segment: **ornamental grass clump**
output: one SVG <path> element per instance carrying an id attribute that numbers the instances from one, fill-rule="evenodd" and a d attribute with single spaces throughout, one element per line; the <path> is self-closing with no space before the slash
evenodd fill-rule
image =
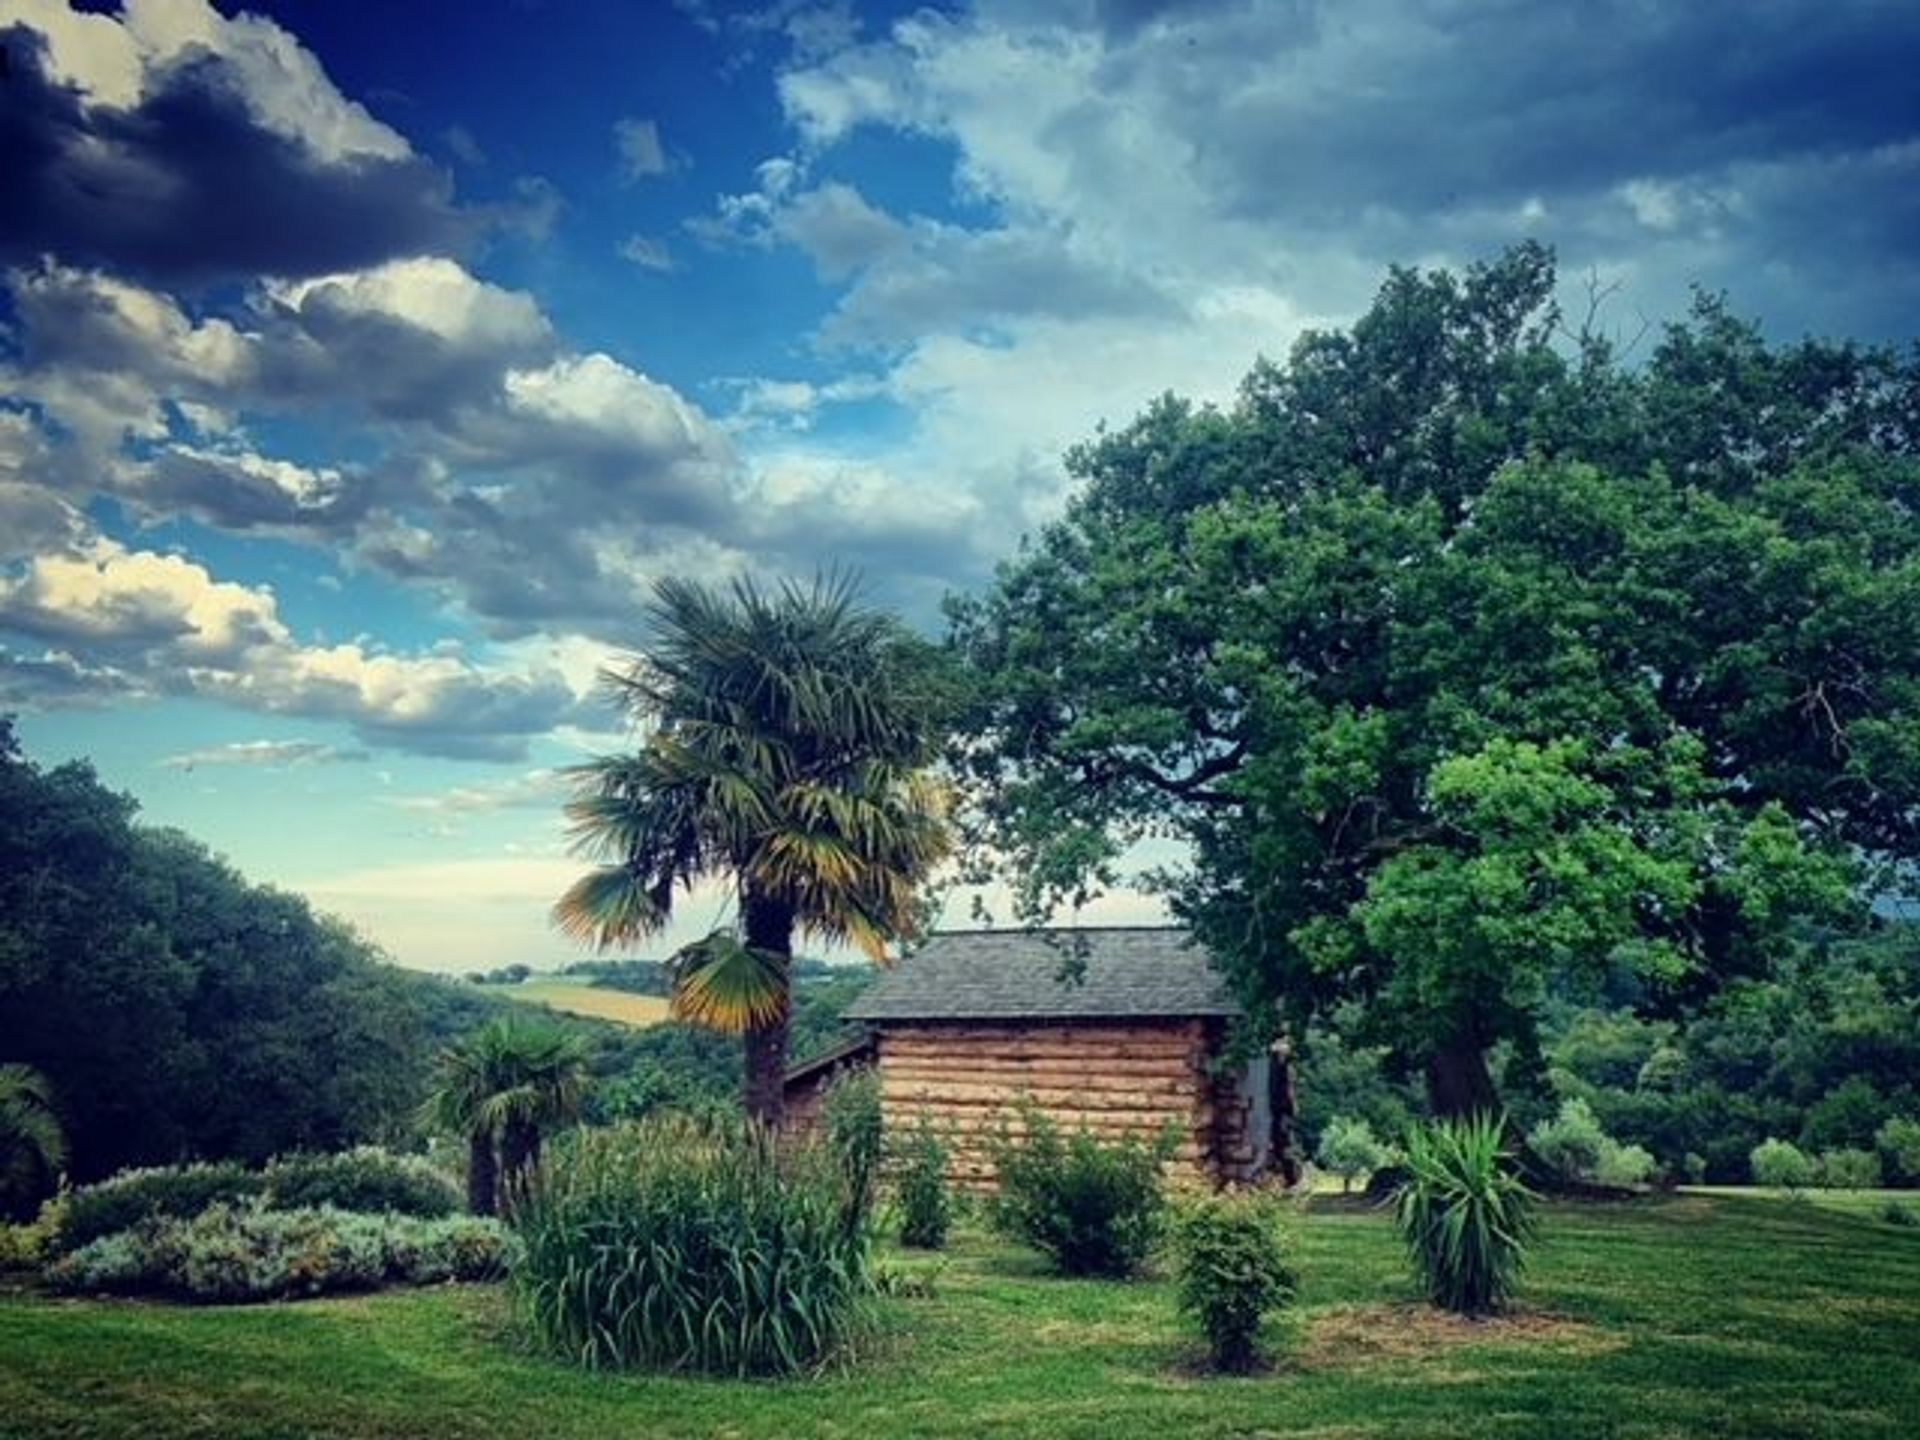
<path id="1" fill-rule="evenodd" d="M 994 1229 L 1046 1253 L 1059 1274 L 1126 1278 L 1140 1271 L 1159 1236 L 1164 1206 L 1164 1167 L 1178 1138 L 1170 1129 L 1154 1143 L 1132 1138 L 1104 1141 L 1084 1129 L 1066 1135 L 1044 1112 L 1030 1104 L 1017 1107 L 1023 1133 L 1005 1127 L 990 1147 L 1000 1185 L 987 1211 Z"/>
<path id="2" fill-rule="evenodd" d="M 1218 1372 L 1240 1374 L 1258 1368 L 1261 1358 L 1258 1342 L 1264 1318 L 1292 1303 L 1297 1291 L 1297 1276 L 1290 1259 L 1290 1240 L 1282 1201 L 1267 1191 L 1231 1190 L 1196 1197 L 1177 1207 L 1171 1231 L 1180 1307 L 1197 1320 L 1208 1341 L 1211 1365 Z"/>
<path id="3" fill-rule="evenodd" d="M 1482 1316 L 1503 1308 L 1517 1285 L 1535 1229 L 1534 1196 L 1518 1176 L 1505 1143 L 1505 1121 L 1483 1113 L 1470 1118 L 1438 1120 L 1409 1132 L 1405 1149 L 1406 1179 L 1396 1196 L 1396 1217 L 1416 1275 L 1434 1305 L 1467 1316 Z"/>
<path id="4" fill-rule="evenodd" d="M 590 1368 L 632 1368 L 738 1376 L 795 1374 L 814 1370 L 841 1351 L 864 1327 L 873 1290 L 861 1197 L 838 1156 L 828 1147 L 774 1137 L 754 1126 L 702 1124 L 664 1115 L 624 1126 L 576 1133 L 556 1147 L 515 1218 L 526 1249 L 513 1277 L 519 1307 L 536 1342 L 551 1353 Z"/>

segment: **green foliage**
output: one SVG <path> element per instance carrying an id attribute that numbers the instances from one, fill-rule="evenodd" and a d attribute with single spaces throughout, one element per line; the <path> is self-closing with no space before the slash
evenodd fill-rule
<path id="1" fill-rule="evenodd" d="M 1393 1148 L 1377 1138 L 1370 1124 L 1363 1118 L 1336 1115 L 1323 1130 L 1315 1158 L 1322 1169 L 1341 1177 L 1343 1192 L 1350 1190 L 1352 1182 L 1392 1162 L 1394 1154 Z"/>
<path id="2" fill-rule="evenodd" d="M 1563 1101 L 1556 1116 L 1535 1126 L 1527 1135 L 1532 1152 L 1565 1179 L 1614 1186 L 1629 1186 L 1646 1182 L 1654 1172 L 1655 1158 L 1640 1146 L 1623 1145 L 1605 1132 L 1588 1103 L 1578 1098 Z"/>
<path id="3" fill-rule="evenodd" d="M 67 1167 L 76 1183 L 189 1155 L 262 1163 L 272 1154 L 397 1140 L 409 1135 L 436 1041 L 474 1025 L 499 1007 L 458 983 L 401 971 L 343 924 L 316 915 L 299 897 L 246 883 L 232 868 L 178 832 L 137 826 L 133 800 L 106 788 L 82 762 L 42 768 L 20 755 L 10 722 L 0 716 L 0 1057 L 33 1067 L 50 1083 L 70 1145 Z"/>
<path id="4" fill-rule="evenodd" d="M 57 1254 L 68 1192 L 62 1190 L 42 1204 L 36 1218 L 28 1223 L 9 1225 L 0 1223 L 0 1272 L 19 1269 L 38 1269 Z"/>
<path id="5" fill-rule="evenodd" d="M 0 1064 L 0 1220 L 32 1213 L 42 1198 L 56 1188 L 66 1167 L 69 1153 L 66 1134 L 57 1110 L 51 1084 L 43 1074 L 24 1064 Z"/>
<path id="6" fill-rule="evenodd" d="M 638 1368 L 737 1375 L 798 1373 L 813 1370 L 845 1346 L 863 1324 L 871 1289 L 866 1232 L 840 1160 L 822 1146 L 776 1142 L 757 1128 L 697 1125 L 671 1116 L 608 1129 L 576 1132 L 557 1147 L 516 1220 L 527 1250 L 513 1278 L 521 1310 L 538 1345 L 559 1357 L 590 1368 Z"/>
<path id="7" fill-rule="evenodd" d="M 1535 1061 L 1547 1007 L 1616 987 L 1649 1011 L 1690 1016 L 1715 992 L 1780 960 L 1800 924 L 1862 925 L 1888 866 L 1912 855 L 1920 787 L 1920 629 L 1914 626 L 1920 440 L 1902 408 L 1920 369 L 1907 352 L 1813 341 L 1777 347 L 1707 297 L 1630 367 L 1596 337 L 1564 341 L 1552 255 L 1530 244 L 1459 274 L 1395 270 L 1353 327 L 1304 335 L 1284 361 L 1260 364 L 1221 410 L 1167 397 L 1070 455 L 1079 488 L 1061 517 L 1001 569 L 989 590 L 952 606 L 953 640 L 974 676 L 968 743 L 958 748 L 984 854 L 1004 865 L 1022 915 L 1044 914 L 1109 882 L 1129 845 L 1148 836 L 1185 840 L 1194 862 L 1166 881 L 1248 1007 L 1293 1031 L 1349 1010 L 1356 1047 L 1384 1047 L 1455 1112 L 1498 1103 L 1475 1070 L 1496 1044 Z M 1736 1166 L 1696 1138 L 1681 1147 Z"/>
<path id="8" fill-rule="evenodd" d="M 990 1144 L 999 1186 L 988 1205 L 988 1219 L 997 1231 L 1043 1251 L 1060 1274 L 1128 1277 L 1141 1270 L 1159 1236 L 1164 1210 L 1163 1171 L 1176 1139 L 1170 1130 L 1155 1144 L 1133 1138 L 1105 1142 L 1084 1129 L 1065 1134 L 1047 1114 L 1030 1104 L 1018 1108 L 1019 1132 L 1009 1123 Z"/>
<path id="9" fill-rule="evenodd" d="M 1748 1161 L 1753 1184 L 1796 1192 L 1814 1184 L 1818 1174 L 1815 1162 L 1791 1142 L 1770 1137 L 1752 1150 Z"/>
<path id="10" fill-rule="evenodd" d="M 948 1177 L 949 1152 L 929 1120 L 922 1115 L 913 1130 L 895 1145 L 896 1199 L 901 1213 L 900 1241 L 908 1247 L 937 1250 L 944 1247 L 952 1220 L 953 1202 Z"/>
<path id="11" fill-rule="evenodd" d="M 883 1154 L 884 1143 L 881 1086 L 878 1074 L 873 1069 L 864 1067 L 843 1071 L 830 1083 L 822 1102 L 821 1121 L 825 1142 L 842 1168 L 861 1220 L 871 1211 Z"/>
<path id="12" fill-rule="evenodd" d="M 457 1188 L 440 1169 L 421 1157 L 399 1154 L 377 1147 L 361 1147 L 333 1154 L 301 1154 L 275 1158 L 264 1170 L 264 1200 L 267 1207 L 278 1210 L 330 1208 L 367 1213 L 394 1212 L 426 1218 L 449 1216 L 460 1210 L 461 1197 Z"/>
<path id="13" fill-rule="evenodd" d="M 108 1235 L 129 1230 L 151 1218 L 189 1219 L 216 1205 L 234 1205 L 260 1196 L 266 1183 L 262 1173 L 231 1161 L 127 1170 L 99 1182 L 74 1189 L 65 1198 L 59 1232 L 59 1249 L 72 1251 Z"/>
<path id="14" fill-rule="evenodd" d="M 1878 1189 L 1884 1181 L 1880 1157 L 1873 1151 L 1849 1148 L 1822 1151 L 1817 1163 L 1818 1183 L 1825 1188 L 1844 1189 Z"/>
<path id="15" fill-rule="evenodd" d="M 1882 1219 L 1888 1223 L 1904 1228 L 1920 1228 L 1920 1209 L 1916 1209 L 1913 1205 L 1889 1199 L 1883 1207 L 1880 1213 Z"/>
<path id="16" fill-rule="evenodd" d="M 417 1284 L 498 1278 L 506 1272 L 514 1247 L 512 1235 L 496 1222 L 472 1217 L 421 1218 L 394 1213 L 370 1215 L 325 1208 L 286 1210 L 220 1203 L 190 1217 L 162 1216 L 93 1240 L 50 1264 L 45 1275 L 51 1287 L 73 1293 L 150 1294 L 205 1303 L 240 1303 L 375 1288 L 388 1283 Z"/>
<path id="17" fill-rule="evenodd" d="M 1920 1121 L 1908 1116 L 1894 1116 L 1888 1118 L 1876 1132 L 1875 1143 L 1895 1175 L 1908 1182 L 1920 1182 Z"/>
<path id="18" fill-rule="evenodd" d="M 1533 1196 L 1516 1174 L 1504 1142 L 1505 1121 L 1484 1114 L 1461 1119 L 1441 1119 L 1409 1131 L 1405 1148 L 1406 1181 L 1395 1200 L 1396 1219 L 1416 1274 L 1432 1303 L 1465 1315 L 1483 1315 L 1504 1308 L 1521 1276 L 1536 1227 Z"/>
<path id="19" fill-rule="evenodd" d="M 1176 1207 L 1170 1233 L 1181 1309 L 1195 1317 L 1208 1340 L 1213 1368 L 1228 1373 L 1245 1373 L 1259 1362 L 1258 1337 L 1265 1316 L 1293 1302 L 1298 1286 L 1282 1202 L 1270 1193 L 1246 1188 L 1199 1196 Z"/>

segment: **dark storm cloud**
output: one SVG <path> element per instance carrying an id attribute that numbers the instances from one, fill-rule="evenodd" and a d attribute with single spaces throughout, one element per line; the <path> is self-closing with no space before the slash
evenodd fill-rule
<path id="1" fill-rule="evenodd" d="M 419 156 L 351 155 L 324 161 L 298 142 L 260 126 L 220 58 L 197 52 L 153 75 L 136 106 L 86 104 L 79 92 L 48 77 L 42 36 L 17 24 L 0 33 L 8 64 L 0 103 L 0 176 L 5 176 L 6 220 L 0 227 L 0 261 L 19 262 L 50 253 L 69 263 L 105 267 L 173 286 L 263 275 L 302 276 L 365 266 L 396 255 L 444 251 L 464 242 L 474 225 L 452 205 L 448 177 Z"/>

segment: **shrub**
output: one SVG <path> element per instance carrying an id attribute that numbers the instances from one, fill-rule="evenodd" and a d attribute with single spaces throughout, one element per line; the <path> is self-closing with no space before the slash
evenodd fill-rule
<path id="1" fill-rule="evenodd" d="M 901 1240 L 906 1246 L 936 1250 L 944 1246 L 952 1218 L 952 1203 L 947 1173 L 948 1151 L 924 1115 L 911 1135 L 899 1146 L 897 1191 L 901 1214 Z"/>
<path id="2" fill-rule="evenodd" d="M 1898 1200 L 1889 1199 L 1881 1211 L 1881 1218 L 1887 1222 L 1905 1228 L 1920 1228 L 1920 1210 Z"/>
<path id="3" fill-rule="evenodd" d="M 867 1229 L 859 1220 L 860 1200 L 836 1152 L 822 1145 L 782 1142 L 749 1126 L 702 1126 L 678 1117 L 661 1116 L 606 1129 L 578 1132 L 557 1146 L 517 1218 L 525 1249 L 513 1275 L 520 1308 L 537 1343 L 556 1355 L 593 1368 L 629 1367 L 735 1375 L 802 1372 L 821 1365 L 859 1331 L 871 1292 Z"/>
<path id="4" fill-rule="evenodd" d="M 826 1143 L 843 1170 L 857 1204 L 859 1216 L 863 1218 L 871 1208 L 883 1151 L 883 1114 L 879 1076 L 868 1067 L 843 1072 L 833 1079 L 822 1101 L 822 1124 Z"/>
<path id="5" fill-rule="evenodd" d="M 375 1288 L 386 1283 L 426 1284 L 451 1279 L 492 1279 L 506 1273 L 515 1241 L 499 1222 L 467 1216 L 428 1220 L 391 1213 L 372 1215 L 325 1209 L 275 1211 L 261 1207 L 218 1204 L 191 1218 L 154 1217 L 131 1229 L 95 1239 L 48 1266 L 45 1278 L 57 1289 L 79 1293 L 153 1294 L 207 1303 L 237 1303 Z"/>
<path id="6" fill-rule="evenodd" d="M 395 1212 L 425 1218 L 452 1216 L 463 1208 L 460 1188 L 428 1160 L 369 1146 L 332 1154 L 296 1154 L 273 1159 L 264 1172 L 264 1199 L 270 1208 L 285 1210 L 327 1207 L 363 1213 Z"/>
<path id="7" fill-rule="evenodd" d="M 1245 1373 L 1258 1363 L 1257 1339 L 1264 1316 L 1294 1299 L 1298 1281 L 1289 1260 L 1290 1247 L 1281 1205 L 1271 1194 L 1251 1189 L 1204 1195 L 1178 1208 L 1172 1231 L 1180 1307 L 1196 1318 L 1207 1338 L 1214 1369 L 1230 1373 Z"/>
<path id="8" fill-rule="evenodd" d="M 1567 1179 L 1623 1188 L 1646 1182 L 1654 1172 L 1656 1162 L 1649 1152 L 1638 1145 L 1623 1145 L 1607 1134 L 1585 1099 L 1570 1098 L 1563 1101 L 1554 1117 L 1535 1126 L 1528 1136 L 1528 1144 L 1541 1161 Z"/>
<path id="9" fill-rule="evenodd" d="M 1521 1274 L 1535 1227 L 1534 1196 L 1514 1172 L 1504 1143 L 1505 1120 L 1480 1114 L 1465 1120 L 1439 1120 L 1410 1131 L 1404 1155 L 1408 1176 L 1396 1199 L 1396 1218 L 1415 1271 L 1433 1304 L 1458 1313 L 1477 1316 L 1499 1309 L 1511 1295 Z"/>
<path id="10" fill-rule="evenodd" d="M 1883 1177 L 1880 1158 L 1875 1152 L 1861 1149 L 1844 1148 L 1823 1152 L 1818 1163 L 1818 1183 L 1826 1188 L 1845 1189 L 1871 1189 L 1880 1187 Z"/>
<path id="11" fill-rule="evenodd" d="M 257 1197 L 264 1187 L 263 1175 L 232 1162 L 127 1170 L 97 1183 L 78 1188 L 69 1193 L 59 1228 L 58 1249 L 75 1250 L 99 1238 L 130 1229 L 148 1219 L 159 1217 L 189 1218 L 217 1204 L 231 1205 Z"/>
<path id="12" fill-rule="evenodd" d="M 1163 1207 L 1163 1169 L 1176 1139 L 1170 1130 L 1153 1144 L 1132 1138 L 1105 1143 L 1084 1129 L 1065 1136 L 1048 1116 L 1030 1104 L 1019 1107 L 1025 1134 L 1017 1136 L 1005 1127 L 990 1146 L 1000 1188 L 988 1206 L 989 1221 L 1000 1232 L 1045 1252 L 1059 1274 L 1127 1277 L 1140 1270 L 1158 1237 Z"/>
<path id="13" fill-rule="evenodd" d="M 1875 1142 L 1896 1177 L 1910 1181 L 1920 1181 L 1920 1120 L 1902 1116 L 1894 1116 L 1885 1121 L 1876 1133 Z"/>
<path id="14" fill-rule="evenodd" d="M 1391 1147 L 1379 1140 L 1366 1119 L 1341 1115 L 1333 1117 L 1326 1126 L 1316 1153 L 1316 1160 L 1322 1168 L 1341 1177 L 1343 1193 L 1350 1191 L 1353 1180 L 1385 1167 L 1395 1158 Z"/>
<path id="15" fill-rule="evenodd" d="M 1803 1189 L 1813 1184 L 1816 1178 L 1815 1163 L 1791 1142 L 1770 1137 L 1750 1151 L 1749 1164 L 1752 1181 L 1758 1185 L 1793 1191 Z"/>
<path id="16" fill-rule="evenodd" d="M 0 1271 L 11 1269 L 38 1269 L 56 1252 L 69 1192 L 64 1188 L 43 1203 L 36 1218 L 30 1223 L 19 1225 L 0 1225 Z"/>

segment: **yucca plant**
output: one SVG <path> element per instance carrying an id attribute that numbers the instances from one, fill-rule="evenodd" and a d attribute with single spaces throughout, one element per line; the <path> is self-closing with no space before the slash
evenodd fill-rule
<path id="1" fill-rule="evenodd" d="M 570 936 L 602 948 L 630 944 L 666 927 L 676 891 L 706 877 L 723 877 L 737 893 L 739 924 L 684 949 L 674 958 L 672 1002 L 680 1017 L 744 1036 L 746 1109 L 754 1119 L 777 1127 L 783 1116 L 793 937 L 797 932 L 854 944 L 882 963 L 888 943 L 914 931 L 919 918 L 916 889 L 950 848 L 944 794 L 928 769 L 938 754 L 941 698 L 931 651 L 894 618 L 861 604 L 850 581 L 827 579 L 768 592 L 743 579 L 726 591 L 675 579 L 656 586 L 649 648 L 603 678 L 641 735 L 637 750 L 576 767 L 571 815 L 576 852 L 599 863 L 555 905 L 555 920 Z"/>
<path id="2" fill-rule="evenodd" d="M 519 1307 L 536 1342 L 551 1353 L 590 1368 L 633 1368 L 743 1376 L 810 1372 L 835 1355 L 863 1327 L 872 1290 L 867 1225 L 849 1222 L 859 1205 L 841 1162 L 823 1145 L 778 1140 L 762 1127 L 663 1116 L 609 1129 L 576 1132 L 554 1148 L 516 1219 L 525 1250 L 513 1277 Z"/>
<path id="3" fill-rule="evenodd" d="M 1464 1118 L 1437 1120 L 1409 1131 L 1405 1151 L 1407 1178 L 1395 1196 L 1396 1217 L 1415 1272 L 1435 1306 L 1466 1315 L 1481 1316 L 1501 1309 L 1516 1288 L 1535 1229 L 1534 1196 L 1519 1177 L 1506 1143 L 1506 1120 L 1483 1113 Z"/>

